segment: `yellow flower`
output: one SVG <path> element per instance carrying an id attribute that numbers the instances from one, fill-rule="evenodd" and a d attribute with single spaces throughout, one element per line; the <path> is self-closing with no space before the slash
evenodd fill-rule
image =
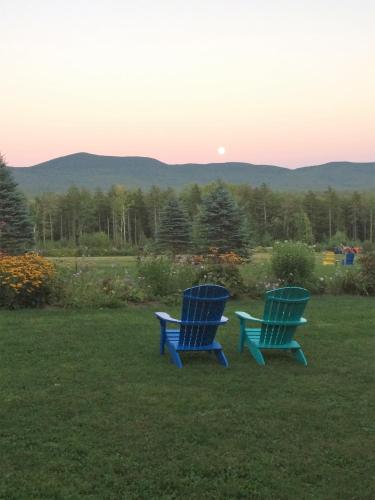
<path id="1" fill-rule="evenodd" d="M 0 253 L 0 287 L 4 290 L 8 289 L 13 291 L 13 293 L 20 294 L 23 290 L 32 296 L 33 292 L 38 291 L 42 286 L 46 285 L 55 273 L 55 266 L 47 259 L 34 253 L 30 253 L 18 256 L 7 256 Z"/>

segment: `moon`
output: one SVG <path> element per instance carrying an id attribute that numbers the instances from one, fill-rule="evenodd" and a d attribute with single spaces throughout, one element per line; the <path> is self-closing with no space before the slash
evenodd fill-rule
<path id="1" fill-rule="evenodd" d="M 226 150 L 225 151 L 225 147 L 224 146 L 220 146 L 217 150 L 218 154 L 220 155 L 224 155 Z"/>

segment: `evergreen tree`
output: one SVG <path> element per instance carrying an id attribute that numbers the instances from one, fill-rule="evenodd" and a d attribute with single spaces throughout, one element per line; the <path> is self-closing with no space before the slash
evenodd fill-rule
<path id="1" fill-rule="evenodd" d="M 220 183 L 202 200 L 201 213 L 199 219 L 199 229 L 200 241 L 203 248 L 213 247 L 217 248 L 221 252 L 226 252 L 234 250 L 240 250 L 244 245 L 244 239 L 241 213 L 229 191 Z"/>
<path id="2" fill-rule="evenodd" d="M 33 244 L 33 229 L 24 198 L 18 190 L 16 182 L 13 179 L 11 174 L 0 155 L 0 251 L 10 254 L 18 254 L 30 249 Z"/>
<path id="3" fill-rule="evenodd" d="M 170 198 L 161 213 L 160 223 L 158 235 L 158 246 L 164 249 L 172 251 L 174 254 L 179 253 L 185 253 L 190 246 L 191 232 L 190 224 L 187 213 L 185 210 L 176 198 Z"/>
<path id="4" fill-rule="evenodd" d="M 180 199 L 183 200 L 185 206 L 186 206 L 188 213 L 191 218 L 194 218 L 197 214 L 199 210 L 199 207 L 201 203 L 201 189 L 197 184 L 193 184 L 184 189 L 180 195 Z"/>

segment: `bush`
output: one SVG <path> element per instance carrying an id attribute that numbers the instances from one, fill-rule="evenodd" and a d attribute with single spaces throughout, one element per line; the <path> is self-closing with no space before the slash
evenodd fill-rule
<path id="1" fill-rule="evenodd" d="M 74 242 L 70 240 L 71 241 L 47 241 L 44 243 L 39 242 L 37 246 L 38 250 L 38 253 L 44 256 L 49 257 L 72 257 L 77 256 L 77 248 Z"/>
<path id="2" fill-rule="evenodd" d="M 363 244 L 363 251 L 364 253 L 368 253 L 375 252 L 375 243 L 369 241 L 365 241 Z"/>
<path id="3" fill-rule="evenodd" d="M 344 233 L 346 232 L 338 231 L 332 236 L 332 238 L 328 240 L 326 247 L 328 249 L 333 249 L 334 247 L 338 247 L 344 244 L 348 241 L 348 236 Z"/>
<path id="4" fill-rule="evenodd" d="M 195 284 L 206 283 L 218 284 L 227 288 L 232 296 L 233 297 L 245 292 L 245 287 L 242 276 L 240 272 L 239 265 L 244 262 L 244 258 L 238 254 L 232 251 L 226 252 L 220 252 L 217 247 L 210 247 L 207 254 L 201 255 L 193 256 L 191 260 L 192 264 L 201 266 L 200 267 L 197 273 Z"/>
<path id="5" fill-rule="evenodd" d="M 306 280 L 304 284 L 304 287 L 308 289 L 311 294 L 315 294 L 320 295 L 324 294 L 327 290 L 329 285 L 329 278 L 326 276 L 319 276 L 313 275 L 310 279 Z"/>
<path id="6" fill-rule="evenodd" d="M 175 263 L 170 259 L 166 257 L 160 257 L 152 258 L 142 259 L 138 265 L 138 279 L 141 287 L 145 294 L 146 298 L 153 300 L 158 298 L 171 296 L 180 297 L 182 291 L 187 288 L 191 287 L 196 280 L 196 269 L 189 265 L 183 265 Z"/>
<path id="7" fill-rule="evenodd" d="M 116 292 L 118 283 L 113 282 L 108 288 L 105 284 L 103 280 L 99 279 L 92 271 L 86 268 L 73 273 L 67 269 L 61 269 L 55 282 L 55 286 L 54 293 L 56 302 L 59 306 L 70 308 L 99 307 L 115 307 L 121 304 L 121 300 L 119 296 Z"/>
<path id="8" fill-rule="evenodd" d="M 52 280 L 55 274 L 55 269 L 53 264 L 47 259 L 34 253 L 28 253 L 23 255 L 15 256 L 0 255 L 0 306 L 10 308 L 40 306 L 48 302 L 51 292 Z"/>
<path id="9" fill-rule="evenodd" d="M 210 283 L 223 286 L 228 289 L 232 297 L 237 296 L 244 292 L 245 286 L 238 266 L 231 264 L 206 264 L 200 268 L 195 284 L 206 283 Z"/>
<path id="10" fill-rule="evenodd" d="M 285 242 L 283 243 L 276 243 L 273 249 L 271 261 L 271 267 L 276 279 L 280 281 L 282 285 L 286 285 L 305 286 L 312 278 L 315 265 L 315 259 L 313 251 L 304 243 Z"/>
<path id="11" fill-rule="evenodd" d="M 364 293 L 360 275 L 360 269 L 354 266 L 348 266 L 348 269 L 344 266 L 339 266 L 331 277 L 326 278 L 327 288 L 327 292 L 335 295 L 345 293 L 354 295 Z"/>
<path id="12" fill-rule="evenodd" d="M 82 255 L 87 255 L 104 256 L 110 254 L 111 244 L 106 233 L 102 232 L 96 232 L 89 234 L 84 234 L 80 239 L 80 244 L 77 250 L 77 254 Z"/>
<path id="13" fill-rule="evenodd" d="M 107 307 L 113 308 L 122 306 L 129 302 L 143 302 L 145 298 L 143 291 L 130 279 L 125 276 L 110 276 L 102 277 L 94 270 L 87 267 L 74 272 L 65 268 L 61 268 L 54 282 L 54 299 L 57 305 L 68 308 Z"/>
<path id="14" fill-rule="evenodd" d="M 375 250 L 364 254 L 360 256 L 359 260 L 361 267 L 360 277 L 362 284 L 364 292 L 369 295 L 375 295 Z"/>

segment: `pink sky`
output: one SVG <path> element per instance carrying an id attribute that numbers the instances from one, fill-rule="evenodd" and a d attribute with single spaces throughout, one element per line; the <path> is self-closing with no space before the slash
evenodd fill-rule
<path id="1" fill-rule="evenodd" d="M 3 68 L 0 84 L 0 149 L 10 166 L 28 166 L 56 157 L 81 151 L 107 155 L 136 155 L 153 157 L 169 163 L 241 161 L 294 167 L 343 160 L 363 162 L 375 160 L 375 38 L 372 31 L 375 21 L 375 4 L 370 0 L 357 4 L 346 0 L 318 1 L 303 5 L 296 0 L 258 2 L 213 0 L 184 2 L 175 0 L 129 2 L 117 0 L 69 0 L 65 2 L 3 0 L 0 54 Z M 225 155 L 218 155 L 217 148 L 225 146 Z"/>

